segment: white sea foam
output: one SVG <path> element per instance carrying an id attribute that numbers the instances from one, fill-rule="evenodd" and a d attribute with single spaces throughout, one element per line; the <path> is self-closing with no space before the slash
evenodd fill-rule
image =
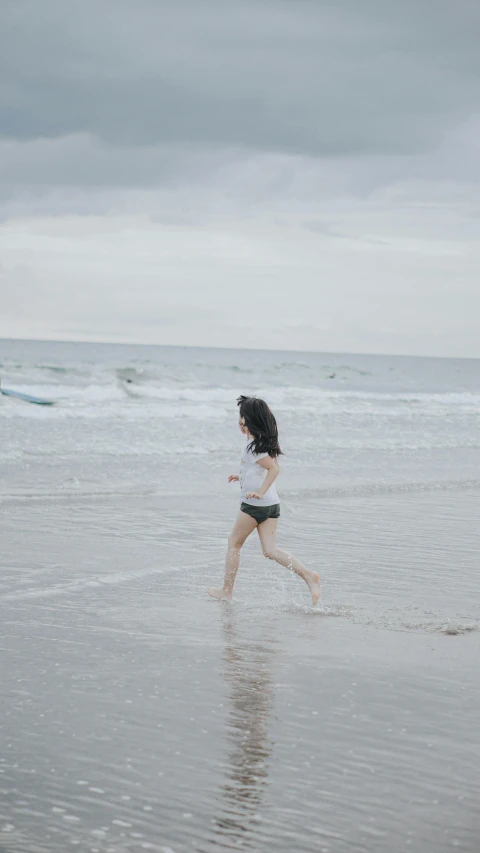
<path id="1" fill-rule="evenodd" d="M 0 461 L 4 462 L 17 460 L 22 458 L 24 454 L 24 450 L 17 448 L 13 448 L 11 449 L 0 449 Z"/>
<path id="2" fill-rule="evenodd" d="M 147 568 L 141 568 L 128 571 L 101 574 L 94 576 L 81 578 L 68 582 L 36 589 L 2 594 L 3 601 L 12 600 L 35 599 L 61 596 L 66 594 L 71 595 L 86 588 L 96 588 L 105 585 L 117 585 L 132 581 L 138 582 L 142 578 L 158 575 L 163 575 L 176 570 L 172 568 L 161 568 L 156 566 Z"/>
<path id="3" fill-rule="evenodd" d="M 280 388 L 270 387 L 256 389 L 256 395 L 267 400 L 271 405 L 282 411 L 296 411 L 300 408 L 308 412 L 355 413 L 362 411 L 392 416 L 408 411 L 425 410 L 437 413 L 452 411 L 480 414 L 480 394 L 468 392 L 450 392 L 384 393 L 368 391 L 328 390 L 318 388 L 289 386 Z M 77 407 L 93 404 L 97 406 L 112 402 L 121 402 L 127 407 L 131 403 L 167 402 L 173 405 L 190 403 L 202 408 L 216 403 L 235 411 L 235 399 L 239 391 L 230 387 L 178 387 L 113 382 L 109 384 L 67 385 L 50 384 L 40 385 L 17 385 L 16 390 L 30 395 L 53 400 L 63 408 L 68 406 Z M 0 407 L 0 412 L 9 410 L 20 413 L 25 406 L 20 401 L 7 397 L 6 405 Z M 188 407 L 183 411 L 194 415 L 198 408 Z M 58 407 L 50 411 L 59 411 Z"/>

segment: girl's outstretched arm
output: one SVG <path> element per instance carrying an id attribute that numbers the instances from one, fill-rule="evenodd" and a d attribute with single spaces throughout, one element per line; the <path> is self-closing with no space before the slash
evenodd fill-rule
<path id="1" fill-rule="evenodd" d="M 280 469 L 277 460 L 267 456 L 256 462 L 258 465 L 267 470 L 267 475 L 260 489 L 256 492 L 248 492 L 246 496 L 248 498 L 257 498 L 261 499 L 268 490 L 278 476 Z"/>

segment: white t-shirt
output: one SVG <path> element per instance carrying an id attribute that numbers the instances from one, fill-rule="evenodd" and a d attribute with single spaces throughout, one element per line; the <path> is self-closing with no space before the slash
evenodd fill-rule
<path id="1" fill-rule="evenodd" d="M 261 499 L 256 499 L 252 498 L 246 499 L 246 493 L 252 491 L 258 491 L 261 487 L 268 472 L 256 462 L 270 455 L 267 453 L 256 454 L 247 448 L 251 440 L 250 438 L 241 456 L 240 467 L 240 474 L 241 498 L 243 502 L 253 506 L 271 506 L 279 503 L 279 499 L 274 482 Z"/>

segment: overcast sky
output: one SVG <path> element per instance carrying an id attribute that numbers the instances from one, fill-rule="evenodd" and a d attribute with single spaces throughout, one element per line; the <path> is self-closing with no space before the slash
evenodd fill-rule
<path id="1" fill-rule="evenodd" d="M 340 351 L 480 356 L 480 3 L 476 0 L 148 0 L 1 0 L 0 11 L 0 336 Z"/>

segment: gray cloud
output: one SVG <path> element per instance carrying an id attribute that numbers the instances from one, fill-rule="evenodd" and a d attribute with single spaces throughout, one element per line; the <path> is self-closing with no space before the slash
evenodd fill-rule
<path id="1" fill-rule="evenodd" d="M 480 16 L 477 0 L 435 0 L 405 0 L 401 3 L 378 0 L 261 0 L 203 0 L 179 0 L 175 3 L 146 0 L 84 0 L 76 5 L 57 0 L 3 0 L 0 32 L 2 133 L 12 139 L 29 139 L 87 133 L 114 146 L 196 144 L 204 146 L 232 146 L 313 155 L 420 152 L 438 144 L 447 129 L 479 107 L 480 102 L 478 37 Z"/>
<path id="2" fill-rule="evenodd" d="M 50 139 L 22 140 L 0 140 L 0 218 L 25 212 L 61 213 L 142 210 L 164 219 L 193 221 L 213 215 L 227 216 L 240 210 L 306 212 L 324 200 L 347 194 L 365 198 L 380 187 L 402 182 L 423 182 L 430 186 L 421 201 L 437 205 L 477 192 L 480 181 L 480 159 L 479 155 L 480 117 L 473 117 L 447 134 L 434 152 L 407 156 L 347 157 L 318 158 L 230 149 L 209 149 L 191 145 L 173 146 L 162 145 L 137 147 L 111 146 L 86 134 Z"/>
<path id="3" fill-rule="evenodd" d="M 0 5 L 0 220 L 3 224 L 0 276 L 0 336 L 77 337 L 170 343 L 478 355 L 480 300 L 477 282 L 479 261 L 480 7 L 477 0 L 268 0 L 84 0 L 76 4 L 56 0 L 4 0 Z"/>

